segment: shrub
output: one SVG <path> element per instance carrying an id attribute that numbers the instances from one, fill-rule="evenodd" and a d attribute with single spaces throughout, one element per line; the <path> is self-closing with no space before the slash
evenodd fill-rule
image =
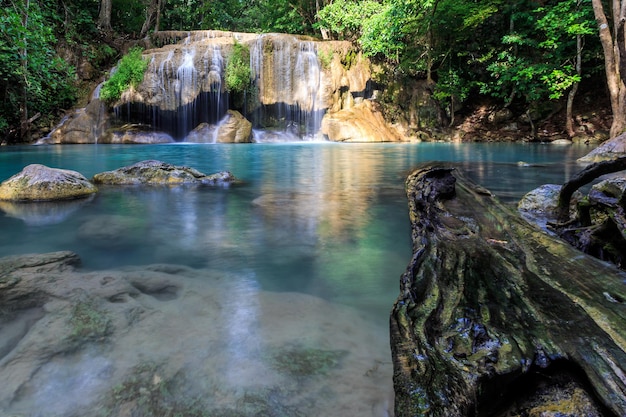
<path id="1" fill-rule="evenodd" d="M 241 93 L 245 92 L 250 84 L 251 77 L 250 60 L 250 53 L 248 47 L 235 41 L 232 53 L 225 69 L 225 74 L 226 90 L 230 92 Z"/>
<path id="2" fill-rule="evenodd" d="M 100 94 L 101 99 L 107 102 L 113 102 L 119 99 L 124 91 L 131 87 L 134 87 L 142 81 L 149 62 L 142 57 L 142 49 L 137 47 L 132 49 L 121 59 L 117 68 L 112 74 L 110 78 L 103 84 Z"/>

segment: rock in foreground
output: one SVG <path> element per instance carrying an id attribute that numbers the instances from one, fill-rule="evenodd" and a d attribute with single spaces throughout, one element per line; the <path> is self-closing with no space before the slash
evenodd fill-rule
<path id="1" fill-rule="evenodd" d="M 97 188 L 92 184 L 81 174 L 75 171 L 52 168 L 38 164 L 32 164 L 25 167 L 22 171 L 3 182 L 0 186 L 0 200 L 19 201 L 42 201 L 72 199 L 86 197 L 97 192 Z"/>
<path id="2" fill-rule="evenodd" d="M 391 314 L 391 343 L 394 366 L 395 412 L 396 417 L 412 416 L 537 415 L 527 413 L 529 408 L 546 409 L 532 400 L 527 408 L 508 415 L 506 410 L 525 398 L 538 380 L 558 391 L 552 398 L 568 398 L 583 389 L 587 398 L 594 399 L 616 415 L 626 415 L 626 345 L 625 274 L 615 268 L 588 256 L 531 226 L 491 195 L 450 168 L 429 166 L 416 171 L 406 180 L 412 229 L 413 257 L 401 281 L 401 292 Z M 587 411 L 586 400 L 573 411 L 568 408 L 572 401 L 556 401 L 549 407 L 559 415 L 591 416 L 605 414 Z M 592 409 L 603 410 L 597 404 Z"/>
<path id="3" fill-rule="evenodd" d="M 177 166 L 163 162 L 154 160 L 148 160 L 139 162 L 135 164 L 115 170 L 96 174 L 93 178 L 94 183 L 98 184 L 117 185 L 171 185 L 194 184 L 217 185 L 227 185 L 236 181 L 235 177 L 229 172 L 225 171 L 219 172 L 211 175 L 207 175 L 189 167 Z"/>

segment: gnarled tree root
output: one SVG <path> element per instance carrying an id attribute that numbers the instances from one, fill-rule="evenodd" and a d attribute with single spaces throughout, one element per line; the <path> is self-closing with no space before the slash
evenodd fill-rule
<path id="1" fill-rule="evenodd" d="M 461 416 L 490 415 L 489 406 L 508 395 L 515 395 L 516 381 L 533 372 L 548 370 L 555 364 L 578 370 L 589 383 L 589 391 L 615 415 L 626 416 L 626 274 L 611 266 L 585 255 L 561 241 L 528 224 L 514 212 L 450 167 L 428 166 L 415 171 L 406 181 L 413 245 L 413 257 L 401 280 L 401 292 L 394 306 L 390 321 L 397 417 L 422 415 L 437 416 Z"/>

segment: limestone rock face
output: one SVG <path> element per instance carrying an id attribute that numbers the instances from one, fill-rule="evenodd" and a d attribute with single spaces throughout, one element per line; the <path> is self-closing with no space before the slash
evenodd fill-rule
<path id="1" fill-rule="evenodd" d="M 97 188 L 92 184 L 81 174 L 75 171 L 52 168 L 38 164 L 31 164 L 26 167 L 19 173 L 4 181 L 0 186 L 0 200 L 21 201 L 38 201 L 72 199 L 86 197 L 91 195 L 97 192 Z"/>
<path id="2" fill-rule="evenodd" d="M 52 131 L 50 135 L 40 141 L 41 144 L 86 144 L 97 143 L 100 137 L 110 125 L 110 117 L 105 104 L 98 99 L 94 99 L 84 108 L 78 109 L 61 122 L 60 126 Z"/>
<path id="3" fill-rule="evenodd" d="M 225 118 L 217 129 L 216 142 L 221 143 L 247 143 L 251 142 L 252 136 L 252 124 L 237 111 L 229 110 Z"/>
<path id="4" fill-rule="evenodd" d="M 626 156 L 626 133 L 625 133 L 605 142 L 584 156 L 578 159 L 578 162 L 587 163 L 593 163 L 607 160 L 611 160 Z"/>
<path id="5" fill-rule="evenodd" d="M 188 167 L 175 166 L 164 162 L 153 160 L 149 160 L 139 162 L 135 164 L 115 170 L 96 174 L 93 178 L 94 183 L 98 184 L 119 185 L 138 185 L 142 184 L 153 185 L 171 185 L 194 184 L 217 185 L 227 185 L 236 181 L 234 176 L 230 172 L 224 171 L 210 175 L 206 175 L 192 168 Z"/>
<path id="6" fill-rule="evenodd" d="M 321 132 L 328 137 L 329 140 L 337 142 L 397 142 L 402 140 L 400 134 L 391 127 L 387 125 L 382 115 L 378 110 L 376 105 L 372 101 L 366 100 L 351 108 L 338 111 L 338 112 L 326 114 L 322 122 Z"/>

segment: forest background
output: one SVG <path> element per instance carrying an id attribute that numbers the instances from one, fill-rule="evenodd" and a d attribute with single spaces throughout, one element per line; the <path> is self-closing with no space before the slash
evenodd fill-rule
<path id="1" fill-rule="evenodd" d="M 133 42 L 159 30 L 187 30 L 206 29 L 245 32 L 277 32 L 307 35 L 318 38 L 353 41 L 381 70 L 376 81 L 384 85 L 406 86 L 417 80 L 425 81 L 439 109 L 438 128 L 459 124 L 487 101 L 491 106 L 525 118 L 536 138 L 537 124 L 559 117 L 553 128 L 573 138 L 586 124 L 573 110 L 577 105 L 598 110 L 606 103 L 611 138 L 626 130 L 626 90 L 620 67 L 626 68 L 624 29 L 626 2 L 591 0 L 368 0 L 0 0 L 0 137 L 7 143 L 26 142 L 52 128 L 68 109 L 85 101 L 93 88 Z M 386 117 L 391 121 L 403 117 L 401 105 L 387 106 Z M 394 88 L 386 100 L 393 101 Z"/>

